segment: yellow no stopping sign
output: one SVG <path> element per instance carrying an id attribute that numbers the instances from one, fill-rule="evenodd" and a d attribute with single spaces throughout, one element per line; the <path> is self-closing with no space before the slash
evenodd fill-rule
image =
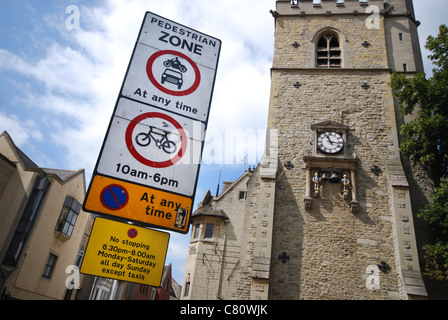
<path id="1" fill-rule="evenodd" d="M 130 224 L 122 223 L 102 218 L 96 218 L 93 227 L 82 265 L 80 271 L 83 273 L 102 277 L 138 283 L 157 287 L 161 285 L 161 280 L 163 272 L 169 240 L 169 233 L 138 227 Z"/>

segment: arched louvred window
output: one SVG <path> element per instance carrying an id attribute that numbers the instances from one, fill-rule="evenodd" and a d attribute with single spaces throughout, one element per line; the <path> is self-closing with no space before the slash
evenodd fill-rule
<path id="1" fill-rule="evenodd" d="M 317 42 L 316 54 L 317 60 L 317 67 L 336 68 L 341 68 L 341 46 L 339 38 L 336 33 L 332 32 L 327 32 L 322 34 L 319 38 Z"/>

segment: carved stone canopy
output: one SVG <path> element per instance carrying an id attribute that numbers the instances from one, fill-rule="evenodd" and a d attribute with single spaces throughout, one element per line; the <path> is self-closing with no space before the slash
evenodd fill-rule
<path id="1" fill-rule="evenodd" d="M 311 125 L 311 129 L 315 131 L 330 130 L 346 132 L 349 128 L 348 126 L 329 120 L 322 122 Z"/>

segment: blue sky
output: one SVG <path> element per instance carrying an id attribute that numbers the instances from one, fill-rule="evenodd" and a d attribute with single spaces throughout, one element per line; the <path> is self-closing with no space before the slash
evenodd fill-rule
<path id="1" fill-rule="evenodd" d="M 220 170 L 222 180 L 235 180 L 250 165 L 256 165 L 263 150 L 269 100 L 270 80 L 270 68 L 272 64 L 274 23 L 269 11 L 275 8 L 275 0 L 244 1 L 238 0 L 211 1 L 207 0 L 178 1 L 174 0 L 1 0 L 0 23 L 0 132 L 7 130 L 17 145 L 41 167 L 76 170 L 85 167 L 88 184 L 129 62 L 145 11 L 150 11 L 222 40 L 222 49 L 209 121 L 206 148 L 207 163 L 202 165 L 197 188 L 196 202 L 200 201 L 207 190 L 216 191 Z M 428 34 L 437 35 L 439 25 L 447 22 L 448 0 L 414 0 L 417 19 L 422 22 L 419 31 L 426 72 L 430 72 L 431 66 L 426 58 L 428 54 L 423 45 Z M 182 283 L 189 240 L 189 236 L 172 233 L 166 263 L 172 263 L 175 280 Z M 237 130 L 250 130 L 257 140 L 256 146 L 237 143 L 234 152 L 230 152 L 228 144 L 214 150 L 210 146 L 214 140 L 225 137 L 226 131 L 233 133 Z M 75 4 L 79 9 L 79 28 L 67 28 L 66 20 L 70 15 L 65 8 Z M 230 164 L 219 164 L 219 158 L 224 162 L 226 154 L 234 156 Z"/>

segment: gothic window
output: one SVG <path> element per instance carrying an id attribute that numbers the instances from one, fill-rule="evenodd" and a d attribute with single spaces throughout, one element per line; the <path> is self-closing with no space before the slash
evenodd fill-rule
<path id="1" fill-rule="evenodd" d="M 330 68 L 337 67 L 341 67 L 341 46 L 339 38 L 336 33 L 332 32 L 324 32 L 319 38 L 317 42 L 317 50 L 316 54 L 317 58 L 317 67 L 325 67 Z"/>

